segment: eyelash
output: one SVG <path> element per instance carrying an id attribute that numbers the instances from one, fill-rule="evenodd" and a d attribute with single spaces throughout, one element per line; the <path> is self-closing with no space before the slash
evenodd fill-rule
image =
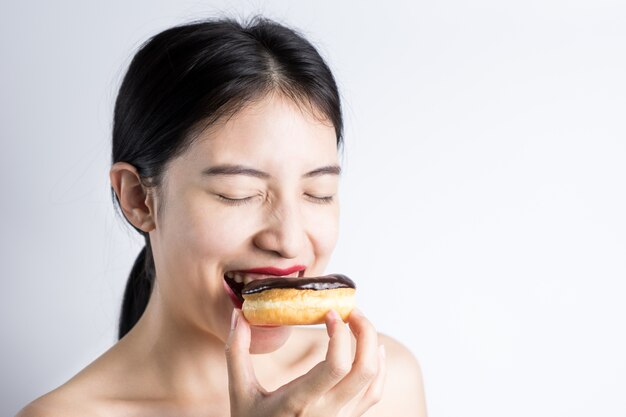
<path id="1" fill-rule="evenodd" d="M 315 203 L 322 204 L 329 204 L 333 202 L 334 198 L 334 196 L 316 197 L 317 196 L 308 195 L 307 193 L 307 197 L 311 198 Z"/>
<path id="2" fill-rule="evenodd" d="M 238 206 L 246 204 L 252 199 L 257 196 L 251 197 L 247 197 L 239 199 L 235 199 L 226 197 L 218 194 L 217 197 L 228 204 L 235 206 Z"/>
<path id="3" fill-rule="evenodd" d="M 235 199 L 226 197 L 222 195 L 217 194 L 217 197 L 228 204 L 235 206 L 245 205 L 257 196 L 246 197 L 239 199 Z M 304 194 L 309 198 L 315 203 L 320 204 L 331 204 L 334 200 L 334 196 L 317 197 L 309 194 Z"/>

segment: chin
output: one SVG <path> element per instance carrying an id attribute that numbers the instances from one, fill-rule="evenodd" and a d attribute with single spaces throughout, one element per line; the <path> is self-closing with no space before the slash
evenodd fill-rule
<path id="1" fill-rule="evenodd" d="M 250 354 L 261 354 L 270 353 L 278 349 L 284 345 L 291 334 L 292 328 L 288 326 L 278 326 L 274 327 L 258 326 L 251 326 L 251 333 Z"/>

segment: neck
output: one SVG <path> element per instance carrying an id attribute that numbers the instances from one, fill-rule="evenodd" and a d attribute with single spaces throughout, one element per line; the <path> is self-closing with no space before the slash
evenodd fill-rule
<path id="1" fill-rule="evenodd" d="M 170 400 L 177 403 L 204 403 L 215 400 L 216 395 L 228 398 L 227 371 L 224 352 L 224 342 L 215 335 L 177 322 L 176 317 L 165 311 L 166 306 L 156 297 L 152 297 L 140 320 L 119 343 L 121 347 L 129 351 L 129 357 L 138 379 L 143 383 L 151 381 L 145 388 L 146 397 L 153 397 Z"/>
<path id="2" fill-rule="evenodd" d="M 182 407 L 199 407 L 223 402 L 228 405 L 228 383 L 227 366 L 225 358 L 225 342 L 216 335 L 197 327 L 192 327 L 183 319 L 178 320 L 176 315 L 167 310 L 167 306 L 156 297 L 151 297 L 146 310 L 139 321 L 119 343 L 119 348 L 124 350 L 127 358 L 126 373 L 137 380 L 135 395 L 145 398 L 152 398 L 178 405 Z M 275 378 L 285 355 L 282 348 L 271 353 L 262 355 L 252 355 L 252 361 L 261 381 Z M 263 329 L 254 329 L 252 339 L 263 345 Z M 291 329 L 285 328 L 287 336 Z"/>

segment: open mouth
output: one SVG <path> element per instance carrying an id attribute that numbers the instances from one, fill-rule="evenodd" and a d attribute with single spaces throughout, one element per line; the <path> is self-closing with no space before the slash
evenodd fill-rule
<path id="1" fill-rule="evenodd" d="M 246 283 L 255 280 L 259 280 L 269 278 L 274 278 L 281 277 L 281 275 L 259 274 L 248 274 L 245 280 L 242 280 L 240 276 L 233 278 L 227 271 L 224 275 L 225 288 L 235 307 L 241 309 L 244 301 L 242 294 L 242 291 Z M 305 270 L 303 269 L 295 273 L 283 276 L 287 279 L 292 278 L 302 278 L 305 274 Z"/>
<path id="2" fill-rule="evenodd" d="M 236 308 L 241 309 L 244 301 L 241 292 L 245 284 L 236 282 L 234 279 L 224 276 L 224 281 L 226 285 L 227 292 Z"/>

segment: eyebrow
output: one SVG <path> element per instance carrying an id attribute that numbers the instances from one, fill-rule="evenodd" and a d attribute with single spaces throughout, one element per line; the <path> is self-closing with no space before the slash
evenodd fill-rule
<path id="1" fill-rule="evenodd" d="M 225 176 L 242 175 L 265 179 L 271 178 L 271 175 L 265 172 L 252 168 L 240 165 L 220 165 L 208 168 L 202 171 L 202 176 Z M 310 178 L 325 175 L 341 175 L 341 167 L 337 165 L 328 165 L 314 170 L 307 173 L 302 176 L 304 178 Z"/>
<path id="2" fill-rule="evenodd" d="M 341 173 L 341 167 L 337 165 L 328 165 L 330 166 L 325 166 L 314 170 L 307 173 L 303 175 L 303 178 L 310 178 L 325 175 L 334 175 L 339 176 Z"/>

